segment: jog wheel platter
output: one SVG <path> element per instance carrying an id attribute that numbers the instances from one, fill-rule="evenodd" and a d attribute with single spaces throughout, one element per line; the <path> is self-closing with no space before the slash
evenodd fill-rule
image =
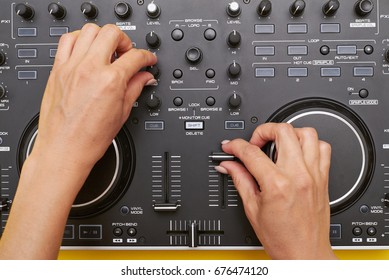
<path id="1" fill-rule="evenodd" d="M 95 165 L 74 202 L 71 210 L 70 217 L 77 218 L 96 215 L 110 208 L 126 191 L 129 186 L 135 163 L 135 154 L 128 134 L 123 128 L 113 141 L 104 155 Z M 37 116 L 28 126 L 24 133 L 19 146 L 19 169 L 21 170 L 23 164 L 32 151 L 38 132 L 38 123 L 39 117 Z"/>
<path id="2" fill-rule="evenodd" d="M 295 101 L 283 107 L 268 120 L 271 122 L 284 122 L 292 124 L 295 127 L 312 127 L 316 129 L 320 139 L 327 142 L 331 145 L 332 151 L 329 186 L 330 200 L 331 210 L 332 214 L 338 213 L 357 201 L 369 185 L 374 170 L 375 156 L 373 141 L 369 132 L 366 126 L 358 116 L 348 108 L 341 104 L 332 100 L 324 99 L 307 99 Z M 270 155 L 274 159 L 275 151 L 273 144 Z"/>

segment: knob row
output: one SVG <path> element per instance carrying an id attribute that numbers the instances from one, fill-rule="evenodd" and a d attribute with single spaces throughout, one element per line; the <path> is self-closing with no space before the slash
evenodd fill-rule
<path id="1" fill-rule="evenodd" d="M 120 19 L 124 20 L 129 18 L 132 14 L 132 6 L 126 2 L 117 2 L 114 8 L 115 15 Z M 374 5 L 371 0 L 358 0 L 355 5 L 355 11 L 358 16 L 364 17 L 368 15 L 372 12 Z M 28 4 L 20 3 L 15 6 L 15 13 L 26 20 L 32 20 L 35 14 L 34 8 Z M 66 16 L 66 10 L 63 5 L 56 3 L 50 3 L 48 7 L 49 14 L 58 20 L 64 19 Z M 98 15 L 99 11 L 96 5 L 85 1 L 81 6 L 81 12 L 89 19 L 95 19 Z M 325 16 L 334 16 L 340 7 L 340 4 L 339 0 L 328 0 L 323 6 L 322 11 Z M 290 6 L 289 11 L 292 16 L 297 17 L 303 15 L 306 7 L 306 4 L 304 0 L 295 0 Z M 270 0 L 261 0 L 256 10 L 258 15 L 261 17 L 265 17 L 269 16 L 272 10 L 272 4 Z M 241 13 L 241 8 L 239 3 L 235 1 L 228 3 L 226 11 L 227 15 L 234 18 L 239 16 Z M 161 8 L 153 2 L 152 2 L 146 6 L 146 13 L 148 17 L 154 19 L 159 17 L 161 13 Z"/>

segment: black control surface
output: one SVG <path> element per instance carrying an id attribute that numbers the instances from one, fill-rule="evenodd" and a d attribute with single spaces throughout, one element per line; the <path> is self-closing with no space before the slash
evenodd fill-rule
<path id="1" fill-rule="evenodd" d="M 220 142 L 225 139 L 242 138 L 249 139 L 256 126 L 269 121 L 288 122 L 298 127 L 314 126 L 322 139 L 331 143 L 333 149 L 330 179 L 331 230 L 330 235 L 333 246 L 348 248 L 378 248 L 389 247 L 389 66 L 389 2 L 382 0 L 261 0 L 158 0 L 150 1 L 136 0 L 51 1 L 47 0 L 11 1 L 5 0 L 0 11 L 0 194 L 1 234 L 5 226 L 16 190 L 21 166 L 32 149 L 36 135 L 40 103 L 61 35 L 81 28 L 86 23 L 115 24 L 130 36 L 136 47 L 149 49 L 158 55 L 158 64 L 147 69 L 158 79 L 158 84 L 146 88 L 134 106 L 131 116 L 102 159 L 95 167 L 74 204 L 66 226 L 63 247 L 154 247 L 240 248 L 260 245 L 244 214 L 242 203 L 229 176 L 219 174 L 213 169 L 221 159 L 234 160 L 234 158 L 221 153 Z M 269 145 L 266 151 L 270 157 L 275 157 L 276 147 Z"/>

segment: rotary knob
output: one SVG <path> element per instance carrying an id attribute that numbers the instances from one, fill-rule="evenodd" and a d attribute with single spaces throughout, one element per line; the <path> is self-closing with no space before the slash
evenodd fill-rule
<path id="1" fill-rule="evenodd" d="M 84 2 L 81 6 L 81 10 L 83 14 L 84 14 L 86 18 L 91 19 L 95 19 L 98 15 L 98 8 L 94 5 L 90 3 L 86 2 Z"/>
<path id="2" fill-rule="evenodd" d="M 235 78 L 239 77 L 241 72 L 241 68 L 240 64 L 239 64 L 235 62 L 233 62 L 233 63 L 229 65 L 227 72 L 228 72 L 229 77 L 234 78 Z"/>
<path id="3" fill-rule="evenodd" d="M 332 16 L 336 13 L 340 6 L 340 4 L 338 0 L 331 0 L 324 4 L 323 9 L 322 9 L 325 16 Z"/>
<path id="4" fill-rule="evenodd" d="M 160 46 L 161 42 L 161 41 L 159 37 L 156 33 L 152 31 L 153 32 L 149 32 L 146 36 L 146 42 L 149 47 L 153 49 L 157 49 Z"/>
<path id="5" fill-rule="evenodd" d="M 146 101 L 146 104 L 148 108 L 153 110 L 158 109 L 161 105 L 161 101 L 159 97 L 154 94 L 151 94 Z"/>
<path id="6" fill-rule="evenodd" d="M 30 20 L 34 17 L 35 13 L 33 8 L 30 6 L 26 4 L 22 3 L 15 5 L 15 10 L 16 14 L 20 16 L 21 17 L 26 20 Z"/>
<path id="7" fill-rule="evenodd" d="M 160 16 L 161 10 L 159 6 L 153 2 L 151 2 L 151 3 L 147 5 L 146 12 L 147 16 L 151 18 L 158 18 Z"/>
<path id="8" fill-rule="evenodd" d="M 237 17 L 239 16 L 241 12 L 241 8 L 238 2 L 234 1 L 230 3 L 229 3 L 227 7 L 227 14 L 231 17 Z"/>
<path id="9" fill-rule="evenodd" d="M 364 17 L 370 14 L 374 7 L 374 5 L 371 0 L 360 0 L 356 2 L 355 6 L 355 10 L 356 14 L 362 17 Z"/>
<path id="10" fill-rule="evenodd" d="M 5 92 L 6 92 L 4 87 L 1 85 L 0 86 L 0 99 L 1 99 L 5 96 Z"/>
<path id="11" fill-rule="evenodd" d="M 301 16 L 304 12 L 306 4 L 305 3 L 303 0 L 295 0 L 290 7 L 290 12 L 292 16 L 296 17 Z"/>
<path id="12" fill-rule="evenodd" d="M 132 7 L 126 2 L 119 2 L 115 5 L 114 9 L 115 15 L 120 19 L 126 19 L 130 17 L 132 13 Z"/>
<path id="13" fill-rule="evenodd" d="M 4 53 L 5 52 L 0 51 L 0 66 L 4 65 L 6 61 L 6 57 Z"/>
<path id="14" fill-rule="evenodd" d="M 384 205 L 387 207 L 389 207 L 389 193 L 386 193 L 384 197 Z"/>
<path id="15" fill-rule="evenodd" d="M 239 95 L 235 93 L 231 95 L 228 101 L 228 103 L 231 109 L 232 108 L 238 108 L 241 104 L 241 99 L 240 95 Z"/>
<path id="16" fill-rule="evenodd" d="M 50 3 L 48 7 L 49 14 L 53 16 L 55 19 L 59 20 L 63 19 L 66 15 L 66 10 L 63 6 L 56 3 Z"/>
<path id="17" fill-rule="evenodd" d="M 264 17 L 268 16 L 271 12 L 272 6 L 271 2 L 268 0 L 262 0 L 259 4 L 257 10 L 257 12 L 259 16 Z"/>
<path id="18" fill-rule="evenodd" d="M 239 32 L 235 30 L 228 35 L 227 42 L 230 47 L 235 48 L 239 46 L 241 42 L 241 36 Z"/>
<path id="19" fill-rule="evenodd" d="M 187 61 L 192 64 L 198 64 L 202 59 L 202 50 L 197 47 L 190 47 L 186 52 L 185 56 Z"/>

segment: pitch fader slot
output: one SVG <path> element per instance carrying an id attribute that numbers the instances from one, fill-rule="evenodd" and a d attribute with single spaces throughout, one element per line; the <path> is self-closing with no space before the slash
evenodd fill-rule
<path id="1" fill-rule="evenodd" d="M 8 217 L 8 213 L 10 209 L 11 205 L 11 201 L 8 197 L 9 195 L 7 194 L 9 190 L 5 185 L 9 183 L 6 179 L 9 176 L 3 171 L 8 171 L 8 169 L 2 169 L 0 165 L 0 219 L 0 238 L 2 234 L 6 224 Z"/>
<path id="2" fill-rule="evenodd" d="M 180 198 L 180 191 L 181 175 L 176 173 L 180 173 L 180 165 L 174 165 L 175 170 L 172 170 L 171 163 L 180 163 L 180 161 L 170 159 L 176 159 L 181 157 L 170 156 L 169 152 L 165 152 L 160 161 L 159 162 L 163 165 L 154 167 L 159 167 L 163 170 L 154 170 L 154 173 L 160 173 L 160 175 L 153 175 L 154 179 L 157 177 L 161 179 L 152 181 L 154 182 L 161 183 L 158 185 L 153 185 L 153 187 L 161 187 L 156 191 L 160 193 L 158 196 L 160 200 L 154 201 L 153 205 L 154 211 L 176 211 L 180 205 L 178 200 L 174 201 L 172 197 Z"/>

